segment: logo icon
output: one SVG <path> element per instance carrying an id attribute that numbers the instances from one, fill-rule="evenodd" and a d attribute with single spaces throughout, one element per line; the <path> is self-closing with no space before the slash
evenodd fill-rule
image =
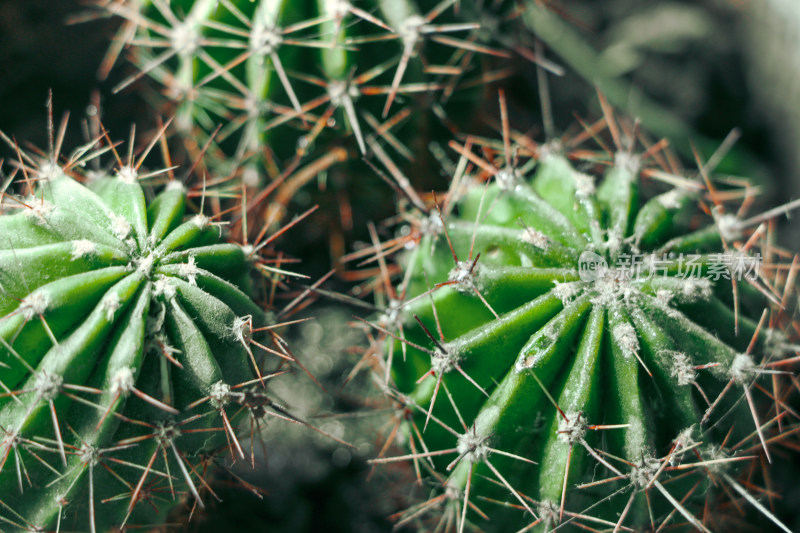
<path id="1" fill-rule="evenodd" d="M 586 282 L 590 282 L 594 281 L 604 273 L 608 269 L 608 265 L 605 259 L 597 253 L 590 251 L 583 251 L 579 258 L 579 276 L 582 281 Z"/>

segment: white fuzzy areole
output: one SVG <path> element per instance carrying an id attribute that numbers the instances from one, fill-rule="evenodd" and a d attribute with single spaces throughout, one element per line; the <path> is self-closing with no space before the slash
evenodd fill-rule
<path id="1" fill-rule="evenodd" d="M 587 431 L 587 422 L 580 412 L 567 412 L 564 417 L 559 417 L 558 426 L 558 432 L 557 436 L 558 440 L 571 446 L 582 441 Z"/>
<path id="2" fill-rule="evenodd" d="M 57 164 L 52 161 L 48 160 L 39 166 L 37 175 L 38 179 L 43 181 L 54 180 L 63 176 L 64 174 L 61 168 Z"/>
<path id="3" fill-rule="evenodd" d="M 182 55 L 193 55 L 198 46 L 201 36 L 198 30 L 201 27 L 192 20 L 188 19 L 173 28 L 170 37 L 171 45 L 174 51 Z"/>
<path id="4" fill-rule="evenodd" d="M 175 179 L 168 182 L 166 189 L 168 191 L 176 191 L 185 192 L 186 188 L 180 180 Z"/>
<path id="5" fill-rule="evenodd" d="M 97 466 L 100 461 L 100 449 L 88 443 L 83 443 L 77 453 L 82 465 L 86 465 Z M 64 505 L 70 503 L 67 501 L 64 503 L 59 502 L 59 505 Z M 63 495 L 59 495 L 59 500 L 66 497 Z"/>
<path id="6" fill-rule="evenodd" d="M 596 191 L 596 185 L 593 177 L 587 174 L 576 171 L 574 171 L 573 175 L 576 186 L 576 196 L 580 198 L 588 198 L 594 195 Z"/>
<path id="7" fill-rule="evenodd" d="M 680 201 L 685 193 L 677 188 L 672 190 L 658 196 L 657 201 L 666 209 L 676 209 L 680 208 Z"/>
<path id="8" fill-rule="evenodd" d="M 123 182 L 127 184 L 133 184 L 137 183 L 138 177 L 138 173 L 134 167 L 130 165 L 125 165 L 120 167 L 116 174 L 118 179 Z"/>
<path id="9" fill-rule="evenodd" d="M 210 218 L 199 212 L 198 214 L 191 218 L 191 222 L 196 225 L 200 230 L 205 229 L 210 223 Z"/>
<path id="10" fill-rule="evenodd" d="M 137 271 L 146 275 L 149 276 L 155 263 L 156 259 L 155 255 L 152 253 L 144 257 L 139 258 L 136 262 L 136 267 Z"/>
<path id="11" fill-rule="evenodd" d="M 629 478 L 633 486 L 641 489 L 647 487 L 653 478 L 659 471 L 662 465 L 661 461 L 651 455 L 647 455 L 642 457 L 641 461 L 632 467 L 629 474 Z"/>
<path id="12" fill-rule="evenodd" d="M 550 239 L 542 232 L 532 228 L 524 228 L 521 235 L 521 240 L 534 246 L 542 250 L 546 250 L 550 244 Z"/>
<path id="13" fill-rule="evenodd" d="M 116 292 L 110 292 L 104 296 L 100 303 L 100 307 L 105 311 L 106 317 L 108 321 L 112 321 L 116 312 L 121 306 L 120 297 Z"/>
<path id="14" fill-rule="evenodd" d="M 615 153 L 615 167 L 619 169 L 627 172 L 633 175 L 637 174 L 641 165 L 641 160 L 638 155 L 629 153 L 624 151 L 620 151 Z"/>
<path id="15" fill-rule="evenodd" d="M 235 317 L 231 328 L 233 335 L 237 341 L 241 343 L 243 346 L 248 347 L 252 339 L 252 315 L 246 315 L 242 317 Z"/>
<path id="16" fill-rule="evenodd" d="M 93 242 L 85 239 L 77 240 L 72 242 L 72 251 L 71 258 L 73 261 L 84 257 L 90 256 L 96 253 L 97 249 L 97 245 Z"/>
<path id="17" fill-rule="evenodd" d="M 250 49 L 259 61 L 263 61 L 265 56 L 272 54 L 278 49 L 283 42 L 283 37 L 280 30 L 274 26 L 266 23 L 261 16 L 256 21 L 252 28 L 249 44 Z"/>
<path id="18" fill-rule="evenodd" d="M 158 296 L 163 295 L 167 299 L 171 299 L 175 297 L 176 293 L 176 288 L 173 282 L 169 278 L 165 276 L 160 276 L 153 284 L 153 295 Z"/>
<path id="19" fill-rule="evenodd" d="M 474 426 L 466 432 L 458 437 L 457 446 L 457 452 L 467 460 L 473 463 L 483 462 L 488 456 L 490 450 L 487 444 L 487 437 L 479 436 Z"/>
<path id="20" fill-rule="evenodd" d="M 476 263 L 472 261 L 459 261 L 448 274 L 448 281 L 453 282 L 456 289 L 461 292 L 468 292 L 476 289 L 480 290 L 476 279 L 480 266 Z"/>
<path id="21" fill-rule="evenodd" d="M 42 315 L 48 308 L 50 303 L 50 299 L 48 295 L 41 291 L 34 291 L 21 300 L 20 304 L 17 309 L 17 312 L 21 314 L 27 322 L 37 316 Z"/>
<path id="22" fill-rule="evenodd" d="M 117 370 L 111 379 L 110 387 L 110 391 L 114 396 L 118 395 L 123 396 L 128 394 L 133 389 L 135 384 L 134 373 L 132 369 L 126 367 Z"/>
<path id="23" fill-rule="evenodd" d="M 694 426 L 689 426 L 680 432 L 673 441 L 674 445 L 674 450 L 672 454 L 670 454 L 670 463 L 673 467 L 680 462 L 681 452 L 684 450 L 694 447 L 697 443 L 694 437 Z"/>
<path id="24" fill-rule="evenodd" d="M 658 289 L 655 296 L 659 303 L 665 306 L 670 306 L 675 296 L 674 292 L 669 289 Z"/>
<path id="25" fill-rule="evenodd" d="M 215 408 L 219 409 L 227 405 L 231 399 L 231 387 L 222 381 L 218 381 L 212 385 L 209 394 L 210 401 Z"/>
<path id="26" fill-rule="evenodd" d="M 554 286 L 551 292 L 558 298 L 559 298 L 564 306 L 570 304 L 582 290 L 582 283 L 574 281 L 566 282 L 561 282 L 557 280 L 553 280 Z"/>
<path id="27" fill-rule="evenodd" d="M 427 235 L 436 236 L 442 234 L 444 230 L 444 225 L 441 216 L 438 212 L 431 212 L 431 214 L 421 220 L 419 226 L 419 230 L 422 235 Z"/>
<path id="28" fill-rule="evenodd" d="M 329 9 L 330 15 L 336 18 L 340 19 L 345 16 L 350 12 L 351 6 L 350 2 L 346 0 L 334 0 L 332 5 Z"/>
<path id="29" fill-rule="evenodd" d="M 196 276 L 200 273 L 200 269 L 197 266 L 196 261 L 194 256 L 190 255 L 186 263 L 182 263 L 178 265 L 178 271 L 181 276 L 187 279 L 188 283 L 193 286 L 197 286 Z"/>
<path id="30" fill-rule="evenodd" d="M 508 191 L 515 189 L 521 180 L 520 174 L 518 170 L 509 165 L 508 165 L 496 172 L 495 179 L 501 190 Z"/>
<path id="31" fill-rule="evenodd" d="M 615 325 L 612 330 L 612 334 L 615 341 L 622 349 L 623 356 L 628 359 L 632 356 L 638 354 L 640 347 L 638 337 L 634 327 L 629 322 L 623 322 Z"/>
<path id="32" fill-rule="evenodd" d="M 551 500 L 547 499 L 538 503 L 536 507 L 536 511 L 539 518 L 546 523 L 555 524 L 559 524 L 561 521 L 561 510 L 559 504 Z"/>
<path id="33" fill-rule="evenodd" d="M 752 379 L 753 374 L 756 370 L 756 365 L 751 355 L 744 353 L 740 353 L 735 356 L 729 369 L 729 375 L 738 383 L 744 383 Z"/>
<path id="34" fill-rule="evenodd" d="M 712 289 L 711 280 L 704 278 L 688 278 L 683 280 L 680 286 L 680 296 L 682 301 L 687 303 L 702 300 L 709 300 L 712 295 Z"/>
<path id="35" fill-rule="evenodd" d="M 697 373 L 692 364 L 692 362 L 688 355 L 682 352 L 668 352 L 667 356 L 672 357 L 672 366 L 670 369 L 670 374 L 677 379 L 678 384 L 682 386 L 688 385 L 694 382 L 697 376 Z"/>
<path id="36" fill-rule="evenodd" d="M 741 238 L 741 227 L 739 219 L 735 215 L 727 214 L 717 217 L 717 225 L 721 238 L 727 242 L 731 242 Z"/>
<path id="37" fill-rule="evenodd" d="M 427 25 L 426 19 L 419 15 L 411 15 L 402 22 L 399 32 L 403 43 L 405 47 L 410 47 L 416 44 L 421 35 L 422 28 Z"/>
<path id="38" fill-rule="evenodd" d="M 127 239 L 131 232 L 131 225 L 127 218 L 121 215 L 118 215 L 114 213 L 110 213 L 111 227 L 112 232 L 118 239 L 123 240 Z"/>
<path id="39" fill-rule="evenodd" d="M 34 198 L 29 204 L 31 208 L 24 211 L 26 217 L 36 219 L 35 223 L 40 225 L 44 224 L 49 216 L 56 208 L 55 204 L 51 203 L 44 199 Z"/>
<path id="40" fill-rule="evenodd" d="M 450 352 L 445 352 L 438 348 L 437 347 L 431 357 L 431 368 L 437 376 L 441 376 L 453 370 L 460 359 L 457 354 Z"/>
<path id="41" fill-rule="evenodd" d="M 61 391 L 63 380 L 62 376 L 45 371 L 41 371 L 36 374 L 34 389 L 42 400 L 46 401 L 50 401 L 56 398 Z"/>

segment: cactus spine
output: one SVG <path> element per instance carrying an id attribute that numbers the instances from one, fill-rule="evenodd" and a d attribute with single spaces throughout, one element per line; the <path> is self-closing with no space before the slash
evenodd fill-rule
<path id="1" fill-rule="evenodd" d="M 244 460 L 244 452 L 235 428 L 242 414 L 258 419 L 277 409 L 285 419 L 289 414 L 271 400 L 263 385 L 270 374 L 262 368 L 263 329 L 276 326 L 276 314 L 253 302 L 251 273 L 266 266 L 263 246 L 241 245 L 223 239 L 224 222 L 202 211 L 208 191 L 203 185 L 191 189 L 169 169 L 146 171 L 145 156 L 162 139 L 155 137 L 143 155 L 134 157 L 133 150 L 110 171 L 94 163 L 117 145 L 101 145 L 101 134 L 67 159 L 59 156 L 60 137 L 48 156 L 20 151 L 18 176 L 10 185 L 22 195 L 4 195 L 0 220 L 0 429 L 0 528 L 5 531 L 79 530 L 92 532 L 164 520 L 167 510 L 186 495 L 202 507 L 203 477 L 212 459 L 224 452 Z M 187 215 L 188 195 L 202 197 L 199 213 Z M 160 179 L 165 184 L 154 197 L 151 182 Z"/>
<path id="2" fill-rule="evenodd" d="M 222 127 L 212 144 L 210 156 L 221 163 L 245 163 L 245 182 L 255 184 L 258 175 L 264 176 L 277 159 L 301 157 L 311 152 L 314 141 L 328 128 L 343 128 L 355 138 L 354 146 L 362 156 L 372 149 L 370 143 L 380 136 L 399 146 L 391 129 L 408 116 L 402 112 L 382 124 L 402 95 L 433 92 L 451 85 L 443 77 L 458 78 L 453 72 L 466 72 L 469 60 L 477 53 L 506 56 L 505 52 L 465 39 L 480 25 L 453 15 L 455 0 L 436 2 L 397 1 L 295 0 L 200 0 L 172 2 L 161 0 L 121 0 L 97 3 L 103 11 L 127 20 L 118 39 L 132 48 L 139 72 L 120 83 L 120 89 L 147 73 L 164 86 L 168 97 L 177 104 L 178 129 L 195 141 L 201 131 L 200 147 L 208 140 L 219 123 Z M 448 69 L 431 67 L 428 75 L 418 58 L 422 48 L 437 47 L 432 56 L 446 64 Z M 362 98 L 375 102 L 376 106 L 364 105 Z M 235 169 L 218 167 L 221 174 Z M 340 143 L 343 134 L 332 138 Z M 407 147 L 400 150 L 410 157 Z"/>
<path id="3" fill-rule="evenodd" d="M 426 207 L 417 196 L 405 216 L 412 229 L 385 245 L 374 243 L 377 260 L 403 242 L 413 248 L 402 261 L 406 271 L 399 289 L 391 287 L 386 269 L 383 274 L 388 304 L 372 325 L 390 340 L 381 382 L 401 410 L 405 431 L 398 436 L 412 452 L 374 462 L 410 461 L 440 489 L 432 499 L 409 510 L 402 521 L 414 522 L 438 509 L 437 527 L 502 531 L 570 527 L 657 527 L 671 521 L 709 532 L 725 515 L 701 512 L 726 493 L 744 501 L 784 531 L 790 531 L 736 478 L 741 466 L 761 454 L 767 464 L 772 446 L 788 436 L 775 427 L 776 412 L 764 415 L 766 377 L 777 380 L 776 391 L 791 387 L 776 374 L 797 349 L 784 332 L 792 312 L 774 304 L 792 297 L 794 286 L 779 270 L 762 267 L 758 256 L 775 252 L 755 227 L 798 203 L 748 219 L 735 216 L 721 198 L 743 198 L 743 192 L 709 180 L 706 166 L 697 177 L 683 178 L 656 147 L 638 155 L 634 150 L 634 125 L 616 120 L 604 100 L 605 122 L 615 149 L 570 151 L 558 140 L 540 145 L 520 134 L 512 139 L 502 98 L 503 143 L 468 137 L 465 145 L 450 143 L 462 158 L 442 206 Z M 645 201 L 640 199 L 643 177 L 656 178 L 674 186 Z M 496 156 L 483 159 L 472 150 L 475 145 Z M 581 158 L 580 172 L 570 160 Z"/>

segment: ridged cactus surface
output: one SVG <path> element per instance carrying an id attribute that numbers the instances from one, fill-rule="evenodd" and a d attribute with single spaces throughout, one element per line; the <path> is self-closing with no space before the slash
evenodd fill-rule
<path id="1" fill-rule="evenodd" d="M 770 447 L 783 438 L 764 414 L 764 390 L 778 391 L 783 361 L 795 353 L 780 327 L 787 317 L 780 308 L 783 275 L 760 261 L 769 248 L 753 230 L 770 216 L 737 217 L 721 198 L 741 198 L 743 191 L 696 177 L 686 178 L 653 147 L 642 155 L 632 150 L 631 125 L 620 127 L 606 109 L 615 149 L 573 151 L 556 141 L 541 146 L 526 137 L 506 135 L 502 143 L 473 138 L 450 145 L 462 157 L 449 193 L 427 208 L 417 199 L 405 218 L 412 221 L 411 230 L 381 246 L 375 241 L 376 261 L 405 241 L 403 281 L 397 290 L 388 285 L 388 271 L 383 270 L 389 302 L 372 324 L 392 344 L 384 364 L 383 385 L 400 406 L 405 430 L 392 437 L 404 442 L 408 455 L 375 459 L 375 463 L 412 461 L 419 475 L 437 489 L 431 499 L 403 514 L 402 523 L 413 523 L 434 512 L 436 527 L 504 531 L 583 527 L 620 530 L 674 525 L 707 532 L 727 517 L 715 511 L 726 494 L 788 531 L 737 477 L 742 465 L 761 456 L 765 466 L 770 460 Z M 674 187 L 641 200 L 640 187 L 662 180 Z"/>
<path id="2" fill-rule="evenodd" d="M 390 130 L 408 118 L 402 102 L 404 94 L 450 92 L 468 71 L 475 55 L 508 55 L 484 43 L 485 33 L 474 36 L 481 24 L 468 18 L 481 12 L 476 6 L 459 7 L 455 0 L 438 2 L 407 0 L 374 0 L 351 2 L 344 0 L 185 0 L 168 2 L 164 0 L 121 0 L 97 3 L 102 11 L 126 19 L 111 58 L 126 44 L 139 70 L 121 83 L 120 88 L 147 74 L 164 86 L 166 97 L 177 105 L 178 130 L 193 136 L 189 142 L 202 147 L 220 125 L 209 154 L 220 163 L 216 168 L 225 173 L 224 161 L 245 162 L 245 177 L 248 184 L 269 173 L 282 158 L 306 155 L 324 129 L 339 130 L 330 140 L 337 145 L 352 134 L 354 148 L 366 155 L 370 142 L 380 135 L 408 157 L 412 156 Z"/>
<path id="3" fill-rule="evenodd" d="M 143 180 L 167 175 L 166 171 L 145 172 L 141 159 L 116 166 L 115 170 L 89 169 L 97 156 L 110 149 L 85 147 L 67 162 L 24 152 L 13 188 L 21 188 L 22 196 L 4 196 L 0 223 L 0 438 L 0 531 L 106 531 L 110 528 L 165 520 L 168 509 L 186 496 L 200 505 L 209 460 L 222 450 L 244 457 L 235 429 L 238 414 L 268 407 L 265 395 L 257 390 L 260 375 L 250 343 L 269 319 L 266 312 L 252 301 L 250 273 L 258 260 L 253 249 L 225 241 L 219 221 L 187 209 L 187 188 L 178 178 L 167 181 L 156 196 Z"/>

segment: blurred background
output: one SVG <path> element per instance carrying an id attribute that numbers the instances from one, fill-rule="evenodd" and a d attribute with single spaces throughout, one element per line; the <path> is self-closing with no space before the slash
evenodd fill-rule
<path id="1" fill-rule="evenodd" d="M 614 104 L 635 115 L 644 101 L 651 101 L 667 110 L 683 124 L 685 137 L 719 142 L 735 127 L 743 133 L 737 147 L 748 157 L 747 171 L 765 182 L 768 203 L 800 194 L 800 151 L 796 148 L 800 139 L 800 3 L 793 0 L 610 0 L 600 3 L 589 0 L 548 0 L 548 4 L 598 52 L 593 70 L 579 75 L 568 67 L 566 76 L 551 79 L 556 126 L 561 132 L 574 123 L 573 113 L 588 115 L 597 104 L 587 78 L 607 77 L 624 81 L 626 105 Z M 78 117 L 85 114 L 93 91 L 99 92 L 103 122 L 116 138 L 126 138 L 130 123 L 136 122 L 141 131 L 153 126 L 155 117 L 145 95 L 154 87 L 144 82 L 113 96 L 110 90 L 131 71 L 122 58 L 106 81 L 98 82 L 96 74 L 119 21 L 107 19 L 78 24 L 66 24 L 87 10 L 80 0 L 0 0 L 0 130 L 41 147 L 46 142 L 45 102 L 49 88 L 54 92 L 56 115 L 69 110 L 73 116 L 67 141 L 77 145 L 81 140 Z M 536 71 L 529 64 L 507 83 L 522 93 L 530 91 Z M 14 155 L 4 146 L 3 157 Z"/>
<path id="2" fill-rule="evenodd" d="M 625 81 L 628 92 L 622 110 L 635 113 L 642 101 L 654 102 L 678 118 L 684 138 L 719 143 L 735 127 L 741 131 L 733 173 L 747 173 L 763 187 L 763 204 L 784 203 L 800 195 L 800 3 L 796 0 L 604 0 L 563 0 L 549 3 L 598 53 L 595 68 L 604 76 Z M 325 392 L 303 375 L 293 376 L 274 390 L 301 390 L 306 404 L 291 407 L 313 425 L 356 446 L 352 450 L 305 427 L 276 420 L 268 421 L 256 442 L 258 469 L 253 471 L 242 464 L 219 476 L 214 486 L 223 499 L 192 519 L 188 531 L 269 531 L 284 532 L 329 531 L 375 532 L 392 530 L 388 516 L 409 503 L 408 483 L 389 491 L 393 479 L 414 476 L 402 468 L 371 470 L 365 461 L 379 442 L 380 417 L 370 410 L 369 384 L 363 375 L 342 389 L 346 376 L 360 355 L 353 347 L 364 343 L 363 333 L 348 325 L 355 310 L 342 307 L 314 307 L 315 319 L 292 330 L 292 347 L 325 386 Z M 79 0 L 0 0 L 0 130 L 20 141 L 46 147 L 46 102 L 49 89 L 53 91 L 56 122 L 64 111 L 72 115 L 66 142 L 67 152 L 82 142 L 78 121 L 100 100 L 103 123 L 115 140 L 127 137 L 131 122 L 144 132 L 155 127 L 155 117 L 146 97 L 148 88 L 138 85 L 113 96 L 110 90 L 130 71 L 122 60 L 108 79 L 99 83 L 96 74 L 119 21 L 107 19 L 68 25 L 67 20 L 85 11 Z M 551 81 L 555 126 L 561 132 L 574 123 L 574 114 L 597 116 L 597 100 L 587 79 L 567 69 L 567 75 Z M 287 251 L 303 258 L 302 270 L 314 278 L 332 268 L 327 253 L 306 253 L 320 236 L 294 237 Z M 529 64 L 507 83 L 518 105 L 535 85 L 535 72 Z M 800 528 L 792 506 L 800 501 L 799 488 L 779 505 L 788 523 Z M 785 243 L 800 243 L 800 224 L 782 221 Z M 357 219 L 351 241 L 366 240 L 365 226 Z M 0 158 L 12 159 L 15 153 L 3 145 Z M 319 416 L 332 410 L 352 414 L 344 417 Z M 178 513 L 169 520 L 179 525 L 188 516 Z M 532 123 L 540 118 L 538 108 L 530 111 Z M 364 206 L 365 217 L 375 212 L 375 206 Z M 186 526 L 176 525 L 172 530 L 185 532 Z M 784 471 L 789 479 L 797 470 Z"/>

